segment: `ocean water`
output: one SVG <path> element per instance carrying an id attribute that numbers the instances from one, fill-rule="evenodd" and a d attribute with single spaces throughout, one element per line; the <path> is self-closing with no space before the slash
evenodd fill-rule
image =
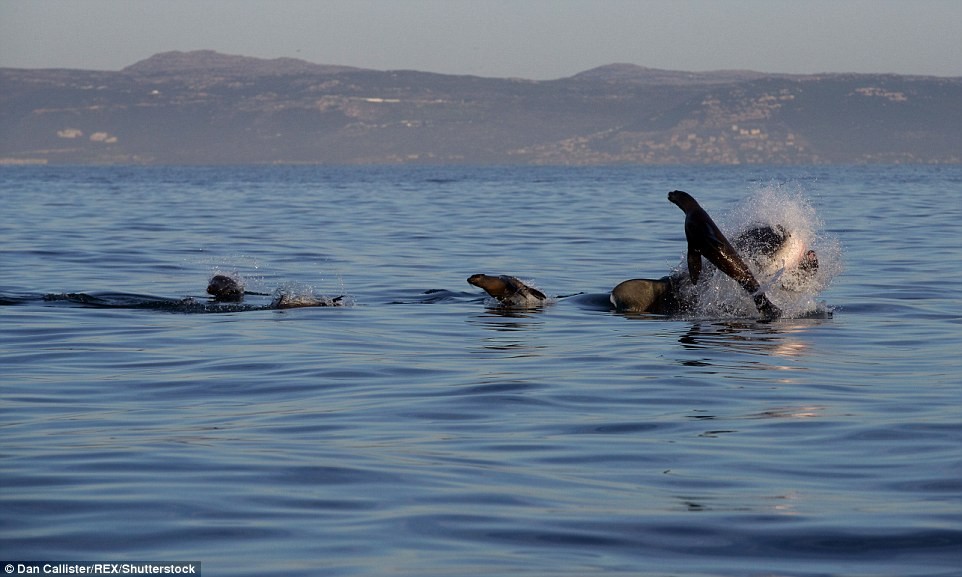
<path id="1" fill-rule="evenodd" d="M 0 398 L 0 556 L 10 561 L 201 561 L 205 575 L 280 576 L 401 575 L 946 576 L 962 571 L 962 167 L 352 168 L 294 167 L 3 167 L 0 171 Z M 514 274 L 553 296 L 604 293 L 623 279 L 665 276 L 685 258 L 684 215 L 665 198 L 673 188 L 689 191 L 726 231 L 764 217 L 781 220 L 803 232 L 821 258 L 818 279 L 805 293 L 778 292 L 778 279 L 767 286 L 790 315 L 774 322 L 760 322 L 724 279 L 705 284 L 704 308 L 679 317 L 620 314 L 565 297 L 531 310 L 502 309 L 464 280 L 473 273 Z M 236 306 L 211 304 L 203 295 L 209 276 L 219 272 L 237 275 L 254 294 Z M 343 298 L 343 306 L 274 310 L 269 303 L 279 293 Z"/>

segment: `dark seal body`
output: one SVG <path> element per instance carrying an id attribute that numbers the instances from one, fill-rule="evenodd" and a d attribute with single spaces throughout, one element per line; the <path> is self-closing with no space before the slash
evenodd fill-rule
<path id="1" fill-rule="evenodd" d="M 668 315 L 676 313 L 679 309 L 679 304 L 670 277 L 664 277 L 660 279 L 632 279 L 621 282 L 610 291 L 610 301 L 617 311 L 622 312 L 661 314 Z"/>
<path id="2" fill-rule="evenodd" d="M 758 310 L 767 318 L 778 318 L 782 313 L 764 294 L 759 292 L 760 286 L 748 267 L 728 240 L 707 213 L 690 194 L 676 189 L 668 194 L 668 199 L 685 212 L 685 233 L 688 244 L 687 263 L 692 284 L 697 284 L 701 270 L 701 256 L 705 257 L 720 270 L 735 281 L 752 296 Z"/>
<path id="3" fill-rule="evenodd" d="M 239 302 L 243 300 L 245 293 L 244 287 L 240 280 L 224 274 L 216 274 L 208 282 L 207 293 L 211 295 L 214 301 L 223 303 L 232 302 Z M 281 293 L 265 308 L 272 309 L 280 309 L 308 307 L 344 306 L 343 295 L 332 298 L 322 297 L 316 297 L 312 295 L 302 295 Z M 249 293 L 253 294 L 265 294 L 263 293 Z"/>
<path id="4" fill-rule="evenodd" d="M 242 300 L 244 295 L 244 287 L 238 280 L 229 276 L 221 274 L 217 274 L 210 279 L 206 290 L 215 300 L 226 302 L 238 302 Z"/>
<path id="5" fill-rule="evenodd" d="M 515 277 L 504 275 L 496 276 L 481 274 L 475 274 L 467 279 L 468 283 L 483 289 L 489 295 L 505 305 L 520 306 L 533 306 L 542 304 L 548 299 L 542 292 L 527 285 Z"/>

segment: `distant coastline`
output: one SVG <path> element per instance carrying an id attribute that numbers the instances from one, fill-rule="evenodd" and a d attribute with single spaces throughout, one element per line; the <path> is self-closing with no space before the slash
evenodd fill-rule
<path id="1" fill-rule="evenodd" d="M 544 81 L 438 74 L 413 71 L 380 71 L 311 63 L 289 58 L 267 60 L 207 51 L 161 53 L 119 71 L 0 68 L 0 165 L 41 164 L 519 164 L 548 165 L 663 164 L 962 164 L 962 78 L 879 74 L 770 74 L 748 71 L 685 72 L 652 69 L 630 64 L 611 64 L 560 79 Z"/>

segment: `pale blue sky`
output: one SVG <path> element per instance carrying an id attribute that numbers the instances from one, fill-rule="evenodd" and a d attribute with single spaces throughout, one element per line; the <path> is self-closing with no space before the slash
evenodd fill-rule
<path id="1" fill-rule="evenodd" d="M 564 77 L 606 63 L 627 62 L 650 67 L 694 71 L 740 69 L 787 73 L 862 72 L 962 76 L 962 0 L 0 0 L 0 67 L 118 69 L 162 51 L 204 49 L 266 58 L 293 57 L 315 62 L 379 69 L 406 69 L 487 76 L 545 79 Z"/>

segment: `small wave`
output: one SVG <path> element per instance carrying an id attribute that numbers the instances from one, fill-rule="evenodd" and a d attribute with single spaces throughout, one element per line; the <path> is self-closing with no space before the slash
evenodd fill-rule
<path id="1" fill-rule="evenodd" d="M 10 306 L 23 304 L 28 302 L 31 300 L 30 295 L 22 294 L 0 293 L 0 306 Z"/>
<path id="2" fill-rule="evenodd" d="M 219 302 L 200 297 L 171 298 L 128 293 L 52 293 L 41 296 L 43 301 L 49 303 L 59 303 L 90 308 L 119 309 L 142 309 L 166 312 L 190 314 L 239 312 L 245 311 L 269 309 L 271 306 L 254 304 L 226 302 Z"/>

